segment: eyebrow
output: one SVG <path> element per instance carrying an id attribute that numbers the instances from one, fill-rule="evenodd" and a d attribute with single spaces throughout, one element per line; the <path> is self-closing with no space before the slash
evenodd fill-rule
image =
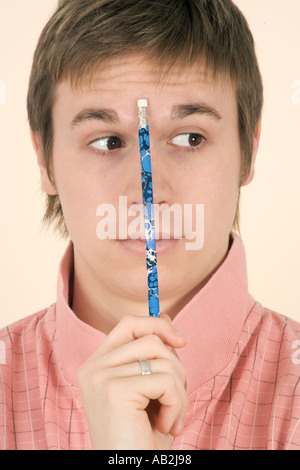
<path id="1" fill-rule="evenodd" d="M 171 118 L 173 120 L 178 119 L 182 119 L 189 116 L 197 114 L 205 115 L 219 121 L 223 118 L 218 111 L 214 108 L 203 103 L 192 103 L 190 104 L 184 104 L 176 105 L 172 107 Z"/>
<path id="2" fill-rule="evenodd" d="M 214 108 L 203 103 L 193 103 L 189 104 L 182 104 L 173 106 L 171 112 L 171 120 L 181 119 L 196 114 L 205 115 L 214 119 L 218 121 L 222 119 L 220 113 Z M 85 121 L 92 120 L 97 120 L 108 123 L 115 123 L 119 122 L 119 117 L 117 112 L 111 109 L 95 108 L 87 108 L 82 110 L 75 116 L 71 122 L 72 127 L 74 127 Z"/>
<path id="3" fill-rule="evenodd" d="M 73 119 L 71 123 L 72 126 L 76 126 L 81 123 L 88 120 L 97 120 L 109 123 L 114 123 L 119 122 L 119 117 L 117 113 L 113 110 L 112 109 L 92 108 L 86 108 L 79 112 Z"/>

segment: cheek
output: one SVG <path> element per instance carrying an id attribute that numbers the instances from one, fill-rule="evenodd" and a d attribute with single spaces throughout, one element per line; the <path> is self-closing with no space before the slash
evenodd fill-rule
<path id="1" fill-rule="evenodd" d="M 227 160 L 227 164 L 223 166 L 215 173 L 215 177 L 211 185 L 211 189 L 209 197 L 209 205 L 207 215 L 208 221 L 211 217 L 211 225 L 220 227 L 224 227 L 225 230 L 231 230 L 237 207 L 239 191 L 240 159 L 232 155 L 232 158 Z"/>
<path id="2" fill-rule="evenodd" d="M 62 151 L 54 153 L 53 165 L 57 188 L 65 220 L 71 239 L 78 240 L 78 237 L 91 241 L 96 237 L 96 229 L 100 219 L 97 215 L 97 209 L 100 204 L 112 204 L 116 207 L 115 203 L 116 193 L 116 185 L 112 185 L 112 179 L 109 173 L 105 175 L 96 171 L 94 167 L 80 163 L 76 164 L 76 153 L 68 154 Z"/>
<path id="3" fill-rule="evenodd" d="M 223 148 L 214 149 L 211 155 L 208 155 L 207 164 L 203 165 L 197 172 L 199 176 L 197 187 L 197 201 L 203 203 L 205 211 L 205 224 L 207 228 L 212 227 L 217 228 L 222 226 L 231 228 L 231 224 L 234 219 L 236 210 L 239 192 L 240 168 L 241 159 L 240 155 L 239 146 L 234 144 L 228 147 L 228 152 Z"/>
<path id="4" fill-rule="evenodd" d="M 53 166 L 56 184 L 66 224 L 72 239 L 72 234 L 79 231 L 90 231 L 93 227 L 91 226 L 94 220 L 94 227 L 96 222 L 97 190 L 94 183 L 89 179 L 85 173 L 76 166 L 66 153 L 62 152 L 55 152 L 53 160 Z"/>

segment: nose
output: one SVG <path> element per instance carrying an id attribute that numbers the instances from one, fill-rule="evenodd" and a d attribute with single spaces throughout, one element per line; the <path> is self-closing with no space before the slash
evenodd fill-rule
<path id="1" fill-rule="evenodd" d="M 149 191 L 149 197 L 152 190 L 154 204 L 158 205 L 165 204 L 172 204 L 173 193 L 171 175 L 172 172 L 168 161 L 162 149 L 155 143 L 155 139 L 153 136 L 150 142 L 149 154 L 146 158 L 140 157 L 140 149 L 138 148 L 131 161 L 132 168 L 127 183 L 126 193 L 130 204 L 143 204 L 143 196 L 142 185 L 144 188 L 144 197 L 147 197 L 147 191 Z"/>

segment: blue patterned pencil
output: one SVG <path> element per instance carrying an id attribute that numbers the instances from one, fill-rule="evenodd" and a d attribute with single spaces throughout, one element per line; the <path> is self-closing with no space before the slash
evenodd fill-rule
<path id="1" fill-rule="evenodd" d="M 149 131 L 148 116 L 148 107 L 147 100 L 143 99 L 138 100 L 139 141 L 142 188 L 144 215 L 145 238 L 146 258 L 148 289 L 148 294 L 149 316 L 160 317 L 158 282 L 157 263 L 156 242 L 155 232 L 154 211 L 153 194 L 152 175 Z"/>

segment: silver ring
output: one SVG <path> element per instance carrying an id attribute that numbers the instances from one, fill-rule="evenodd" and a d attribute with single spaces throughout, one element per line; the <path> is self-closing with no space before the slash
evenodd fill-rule
<path id="1" fill-rule="evenodd" d="M 150 375 L 152 373 L 150 365 L 150 362 L 147 360 L 141 360 L 139 361 L 141 368 L 141 374 L 144 375 Z"/>

